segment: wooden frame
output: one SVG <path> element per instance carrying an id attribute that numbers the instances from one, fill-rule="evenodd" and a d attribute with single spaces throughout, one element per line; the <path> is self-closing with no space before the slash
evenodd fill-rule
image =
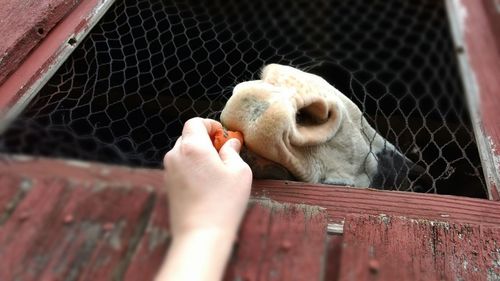
<path id="1" fill-rule="evenodd" d="M 377 277 L 384 280 L 420 279 L 424 280 L 459 279 L 482 280 L 500 278 L 497 243 L 500 239 L 500 202 L 451 196 L 328 186 L 285 181 L 254 181 L 251 197 L 270 203 L 249 208 L 240 236 L 242 242 L 231 262 L 225 279 L 273 279 L 279 276 L 288 281 L 293 276 L 312 281 L 320 274 L 325 280 L 368 280 Z M 149 279 L 154 275 L 168 246 L 168 225 L 166 203 L 163 195 L 162 170 L 129 168 L 77 161 L 59 160 L 0 154 L 0 208 L 0 251 L 9 255 L 9 260 L 0 267 L 0 276 L 10 280 L 14 270 L 26 278 L 58 278 L 77 273 L 82 279 L 103 280 L 111 278 L 128 280 Z M 470 112 L 491 199 L 500 200 L 500 132 L 496 112 L 500 106 L 500 16 L 498 0 L 446 0 Z M 19 39 L 18 51 L 1 58 L 11 62 L 0 63 L 0 73 L 11 73 L 0 79 L 0 131 L 16 117 L 103 15 L 114 0 L 83 0 L 71 2 L 53 0 L 57 5 L 31 8 L 35 26 L 24 26 L 12 34 Z M 88 241 L 97 245 L 86 260 L 85 253 L 77 250 Z M 11 3 L 10 10 L 20 14 L 29 12 Z M 76 261 L 70 267 L 57 259 Z M 294 265 L 307 264 L 306 269 L 297 271 Z M 93 233 L 94 229 L 104 236 L 102 242 Z M 47 14 L 54 17 L 48 23 L 42 20 Z M 24 42 L 23 37 L 33 39 Z"/>
<path id="2" fill-rule="evenodd" d="M 279 202 L 319 206 L 325 208 L 328 214 L 332 232 L 342 232 L 337 230 L 347 215 L 383 215 L 448 222 L 455 222 L 496 226 L 500 225 L 500 202 L 463 197 L 393 191 L 384 191 L 366 188 L 356 188 L 287 181 L 267 180 L 256 180 L 252 189 L 252 196 L 259 198 L 267 198 Z M 0 162 L 0 171 L 6 174 L 15 174 L 28 178 L 51 178 L 63 176 L 75 182 L 102 181 L 110 184 L 151 188 L 161 193 L 163 192 L 163 177 L 162 170 L 156 169 L 140 169 L 77 161 L 59 160 L 21 156 L 4 156 Z"/>
<path id="3" fill-rule="evenodd" d="M 257 204 L 250 204 L 239 234 L 239 243 L 230 261 L 224 280 L 301 280 L 441 280 L 496 280 L 500 273 L 497 242 L 500 238 L 500 202 L 451 196 L 351 188 L 277 181 L 254 181 L 251 194 Z M 4 211 L 0 213 L 0 249 L 11 258 L 0 267 L 0 277 L 10 280 L 14 276 L 66 279 L 74 273 L 86 280 L 136 280 L 140 278 L 151 279 L 161 263 L 169 242 L 167 209 L 164 195 L 163 174 L 161 170 L 130 168 L 83 162 L 24 157 L 4 156 L 0 162 L 0 205 Z M 94 243 L 89 256 L 80 252 L 84 243 Z M 61 257 L 70 263 L 60 263 Z"/>
<path id="4" fill-rule="evenodd" d="M 9 73 L 8 77 L 0 76 L 0 134 L 4 131 L 7 125 L 18 116 L 31 100 L 52 76 L 78 45 L 81 41 L 101 18 L 115 0 L 100 0 L 63 1 L 57 0 L 43 6 L 33 5 L 26 7 L 14 1 L 1 9 L 2 13 L 7 13 L 6 17 L 12 21 L 3 26 L 5 30 L 5 37 L 17 42 L 24 42 L 28 37 L 28 43 L 23 44 L 9 45 L 11 40 L 0 41 L 0 50 L 8 51 L 8 56 L 0 59 L 10 59 L 13 63 L 4 62 L 0 61 L 0 74 Z M 24 19 L 35 17 L 35 26 L 29 25 L 33 22 Z M 55 22 L 46 23 L 48 17 L 53 21 L 52 17 L 57 18 Z M 33 31 L 38 33 L 35 39 L 31 39 Z M 19 20 L 24 21 L 28 24 L 19 23 Z M 42 34 L 36 30 L 43 30 Z"/>
<path id="5" fill-rule="evenodd" d="M 490 199 L 500 200 L 500 150 L 500 127 L 498 123 L 498 108 L 500 108 L 500 80 L 498 76 L 500 72 L 500 12 L 498 12 L 498 0 L 446 0 L 453 36 L 460 65 L 469 110 L 487 184 Z"/>

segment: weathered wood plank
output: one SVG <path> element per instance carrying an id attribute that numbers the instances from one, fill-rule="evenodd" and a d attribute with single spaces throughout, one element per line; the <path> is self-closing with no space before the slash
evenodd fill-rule
<path id="1" fill-rule="evenodd" d="M 4 176 L 0 175 L 0 227 L 8 219 L 17 206 L 24 196 L 27 191 L 31 188 L 31 182 L 20 177 Z"/>
<path id="2" fill-rule="evenodd" d="M 346 218 L 341 259 L 339 280 L 488 280 L 498 280 L 500 276 L 500 228 L 465 224 L 437 222 L 389 216 L 369 216 L 351 215 Z"/>
<path id="3" fill-rule="evenodd" d="M 168 230 L 169 223 L 168 216 L 168 210 L 166 196 L 161 195 L 157 197 L 153 211 L 143 236 L 131 261 L 124 277 L 124 280 L 128 281 L 147 280 L 153 280 L 157 272 L 163 261 L 169 245 L 170 239 L 170 234 Z"/>
<path id="4" fill-rule="evenodd" d="M 320 280 L 323 270 L 323 263 L 326 251 L 326 240 L 327 214 L 323 209 L 313 206 L 283 204 L 267 200 L 258 200 L 251 203 L 240 232 L 238 245 L 230 263 L 224 280 Z"/>
<path id="5" fill-rule="evenodd" d="M 28 258 L 31 250 L 37 243 L 37 235 L 43 232 L 44 227 L 52 220 L 53 209 L 54 210 L 60 207 L 58 198 L 66 192 L 61 183 L 56 181 L 51 187 L 46 190 L 44 188 L 34 187 L 18 205 L 14 212 L 0 230 L 0 251 L 3 261 L 0 270 L 0 279 L 5 280 L 12 280 L 25 272 L 32 275 L 31 270 L 38 272 L 34 269 L 24 271 L 25 267 L 22 262 Z M 44 195 L 47 191 L 51 196 Z"/>
<path id="6" fill-rule="evenodd" d="M 331 222 L 340 222 L 349 214 L 370 214 L 374 215 L 383 214 L 444 221 L 453 221 L 489 225 L 500 225 L 500 202 L 463 197 L 378 190 L 340 187 L 328 185 L 320 185 L 286 181 L 260 180 L 262 181 L 254 181 L 252 192 L 253 197 L 266 197 L 276 201 L 320 206 L 326 208 Z M 23 160 L 10 156 L 10 160 L 0 161 L 0 170 L 8 174 L 15 174 L 33 178 L 42 178 L 50 176 L 69 176 L 73 181 L 86 182 L 92 182 L 97 179 L 115 184 L 127 184 L 137 186 L 150 186 L 157 189 L 163 189 L 163 175 L 161 170 L 139 169 L 81 162 L 70 162 L 59 160 L 22 158 Z"/>
<path id="7" fill-rule="evenodd" d="M 343 245 L 343 235 L 336 234 L 334 235 L 329 235 L 327 239 L 327 253 L 324 272 L 324 279 L 322 280 L 329 281 L 335 281 L 339 280 L 339 276 L 341 267 L 340 260 L 341 262 L 341 257 Z"/>
<path id="8" fill-rule="evenodd" d="M 447 0 L 452 27 L 463 79 L 464 83 L 468 107 L 482 162 L 482 166 L 488 185 L 490 198 L 500 200 L 498 193 L 500 186 L 500 129 L 498 115 L 498 109 L 500 105 L 500 98 L 498 94 L 500 87 L 500 80 L 497 75 L 500 71 L 500 55 L 499 48 L 500 28 L 495 24 L 500 22 L 500 17 L 492 0 Z"/>
<path id="9" fill-rule="evenodd" d="M 42 0 L 18 1 L 0 0 L 0 34 L 2 34 L 2 40 L 0 40 L 0 85 L 10 73 L 17 68 L 20 63 L 31 50 L 47 35 L 57 22 L 64 18 L 69 11 L 80 2 L 77 0 L 68 1 L 66 0 Z"/>
<path id="10" fill-rule="evenodd" d="M 489 24 L 492 29 L 492 31 L 496 40 L 497 45 L 497 49 L 499 49 L 500 51 L 500 1 L 498 0 L 482 0 L 483 3 L 489 20 Z"/>
<path id="11" fill-rule="evenodd" d="M 269 227 L 271 223 L 271 208 L 265 208 L 258 205 L 248 208 L 245 217 L 240 228 L 240 232 L 238 236 L 238 240 L 236 246 L 237 251 L 230 259 L 224 280 L 229 281 L 234 280 L 237 276 L 243 280 L 259 280 L 259 266 L 265 262 L 262 254 L 265 250 L 267 246 L 267 243 L 273 243 L 268 238 Z"/>
<path id="12" fill-rule="evenodd" d="M 143 188 L 133 188 L 125 186 L 115 187 L 104 184 L 87 185 L 74 183 L 62 177 L 58 179 L 33 179 L 33 187 L 27 193 L 10 217 L 0 229 L 0 255 L 3 261 L 0 265 L 0 280 L 63 280 L 75 278 L 87 280 L 107 280 L 123 276 L 131 256 L 141 236 L 152 205 L 153 193 Z"/>
<path id="13" fill-rule="evenodd" d="M 461 197 L 429 194 L 420 194 L 405 192 L 383 191 L 367 189 L 337 187 L 322 185 L 318 185 L 295 182 L 262 181 L 254 183 L 253 196 L 264 196 L 280 202 L 299 203 L 322 206 L 327 209 L 331 221 L 339 222 L 343 220 L 347 214 L 355 213 L 360 214 L 386 214 L 445 221 L 461 221 L 473 223 L 497 225 L 500 221 L 500 213 L 493 210 L 500 210 L 500 206 L 497 202 L 486 200 Z"/>
<path id="14" fill-rule="evenodd" d="M 0 257 L 6 257 L 0 265 L 0 280 L 110 280 L 149 280 L 153 278 L 164 258 L 169 242 L 167 205 L 165 194 L 151 188 L 134 186 L 127 184 L 116 185 L 101 179 L 91 178 L 86 182 L 71 180 L 71 174 L 30 179 L 31 186 L 0 230 Z M 268 200 L 252 201 L 238 238 L 239 242 L 227 271 L 226 280 L 244 279 L 249 280 L 317 280 L 322 274 L 326 240 L 327 214 L 324 209 L 313 206 L 282 204 Z M 26 180 L 17 175 L 0 173 L 0 178 L 10 189 L 22 189 L 20 182 Z"/>
<path id="15" fill-rule="evenodd" d="M 14 120 L 68 57 L 90 30 L 104 14 L 115 0 L 75 0 L 71 1 L 53 0 L 45 0 L 41 3 L 49 3 L 45 12 L 49 12 L 52 3 L 62 3 L 71 4 L 72 8 L 62 15 L 62 11 L 56 9 L 62 16 L 51 29 L 50 34 L 44 31 L 43 40 L 37 41 L 38 45 L 27 54 L 23 54 L 23 61 L 9 67 L 13 71 L 0 85 L 0 132 L 4 130 L 12 120 Z M 38 11 L 38 1 L 8 1 L 10 6 L 37 5 L 34 12 L 38 16 L 48 16 L 51 22 L 50 14 L 44 15 L 38 14 L 44 12 L 43 8 Z M 17 16 L 20 22 L 30 24 L 29 17 Z M 13 60 L 10 58 L 3 58 L 7 63 Z M 6 10 L 11 8 L 4 8 L 0 3 L 0 9 Z M 6 25 L 10 24 L 13 20 L 6 20 Z"/>
<path id="16" fill-rule="evenodd" d="M 492 201 L 444 196 L 355 189 L 279 181 L 259 181 L 254 184 L 253 194 L 259 198 L 251 205 L 243 222 L 237 245 L 224 280 L 315 280 L 322 274 L 329 279 L 364 280 L 368 279 L 391 280 L 418 279 L 422 280 L 455 279 L 482 280 L 500 278 L 500 249 L 498 243 L 500 236 L 498 213 L 499 203 Z M 168 247 L 167 212 L 163 189 L 162 173 L 158 170 L 136 170 L 128 176 L 129 168 L 101 165 L 67 164 L 64 160 L 42 160 L 18 162 L 13 158 L 0 164 L 0 179 L 13 176 L 19 179 L 1 181 L 19 188 L 22 176 L 34 182 L 0 229 L 0 257 L 9 255 L 9 260 L 0 265 L 0 280 L 22 276 L 27 280 L 77 277 L 82 280 L 100 280 L 123 277 L 128 280 L 154 277 Z M 344 236 L 330 236 L 328 242 L 325 229 L 327 221 L 345 219 Z M 269 198 L 291 203 L 303 203 L 321 205 L 325 210 L 315 207 L 273 202 Z M 326 259 L 327 270 L 321 266 Z M 434 216 L 439 222 L 429 221 Z M 477 224 L 461 224 L 465 221 Z"/>
<path id="17" fill-rule="evenodd" d="M 0 210 L 4 211 L 9 208 L 8 205 L 14 198 L 17 192 L 18 192 L 18 188 L 17 188 L 21 183 L 22 179 L 18 177 L 14 177 L 2 176 L 0 178 Z"/>

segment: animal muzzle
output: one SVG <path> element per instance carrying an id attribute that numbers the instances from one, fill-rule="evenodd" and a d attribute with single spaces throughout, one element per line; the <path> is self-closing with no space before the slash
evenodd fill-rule
<path id="1" fill-rule="evenodd" d="M 240 153 L 242 158 L 251 168 L 253 173 L 253 177 L 257 179 L 263 179 L 286 180 L 296 180 L 294 176 L 284 167 L 277 163 L 273 162 L 258 155 L 254 153 L 245 147 L 243 147 Z"/>

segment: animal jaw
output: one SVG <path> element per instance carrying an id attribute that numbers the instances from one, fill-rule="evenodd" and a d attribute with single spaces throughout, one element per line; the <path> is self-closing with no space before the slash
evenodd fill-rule
<path id="1" fill-rule="evenodd" d="M 412 171 L 414 164 L 400 153 L 395 147 L 376 132 L 368 123 L 357 106 L 339 91 L 322 78 L 289 66 L 270 64 L 263 68 L 260 79 L 241 83 L 236 86 L 221 115 L 221 121 L 228 129 L 240 131 L 244 134 L 249 157 L 249 163 L 258 178 L 264 170 L 262 167 L 271 167 L 270 163 L 275 163 L 279 170 L 286 169 L 295 179 L 308 182 L 349 185 L 361 187 L 387 188 L 387 184 L 393 185 L 402 184 L 408 189 L 410 182 L 404 180 Z M 396 163 L 405 165 L 406 169 L 393 165 Z M 258 164 L 265 160 L 267 165 Z M 289 176 L 279 172 L 284 178 Z"/>

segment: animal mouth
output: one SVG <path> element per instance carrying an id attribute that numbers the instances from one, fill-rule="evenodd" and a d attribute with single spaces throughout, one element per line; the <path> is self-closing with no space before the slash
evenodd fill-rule
<path id="1" fill-rule="evenodd" d="M 279 164 L 265 158 L 250 150 L 245 146 L 244 146 L 240 152 L 240 155 L 245 162 L 249 165 L 252 170 L 254 178 L 259 179 L 287 180 L 297 180 L 286 168 Z"/>

